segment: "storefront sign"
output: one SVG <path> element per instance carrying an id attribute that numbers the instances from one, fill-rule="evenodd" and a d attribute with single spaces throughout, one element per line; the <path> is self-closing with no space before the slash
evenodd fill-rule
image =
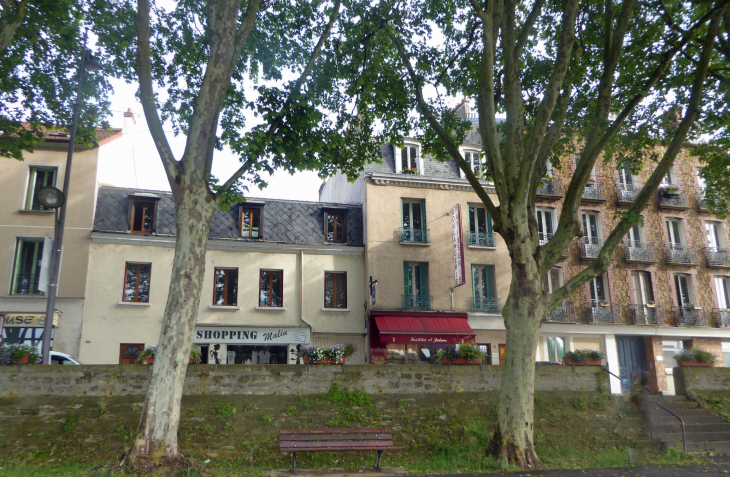
<path id="1" fill-rule="evenodd" d="M 457 344 L 465 340 L 474 340 L 474 334 L 437 335 L 435 334 L 397 334 L 381 333 L 380 335 L 381 342 L 385 344 L 392 343 L 422 343 L 445 344 Z"/>
<path id="2" fill-rule="evenodd" d="M 463 249 L 460 204 L 456 204 L 450 213 L 452 224 L 452 238 L 453 248 L 455 283 L 455 287 L 465 284 L 465 265 L 463 259 Z"/>
<path id="3" fill-rule="evenodd" d="M 43 328 L 45 325 L 45 313 L 32 313 L 10 312 L 6 312 L 3 322 L 3 326 L 6 328 L 16 327 L 31 328 Z M 56 309 L 53 319 L 53 325 L 58 327 L 58 323 L 60 312 Z"/>
<path id="4" fill-rule="evenodd" d="M 247 327 L 207 326 L 209 327 L 196 327 L 194 339 L 194 343 L 201 344 L 213 343 L 228 344 L 310 344 L 310 328 L 281 328 Z"/>

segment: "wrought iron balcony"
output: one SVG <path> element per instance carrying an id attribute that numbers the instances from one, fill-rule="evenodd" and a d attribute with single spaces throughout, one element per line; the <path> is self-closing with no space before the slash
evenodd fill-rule
<path id="1" fill-rule="evenodd" d="M 499 298 L 493 297 L 472 297 L 472 306 L 473 311 L 490 312 L 497 313 L 501 311 L 501 307 Z"/>
<path id="2" fill-rule="evenodd" d="M 693 266 L 697 264 L 697 261 L 695 255 L 694 250 L 686 245 L 678 244 L 667 244 L 665 250 L 667 258 L 667 263 L 676 265 Z"/>
<path id="3" fill-rule="evenodd" d="M 710 247 L 705 248 L 705 252 L 707 259 L 708 267 L 723 268 L 730 268 L 730 250 L 724 248 Z"/>
<path id="4" fill-rule="evenodd" d="M 580 257 L 583 259 L 595 259 L 598 255 L 605 241 L 602 239 L 595 238 L 581 237 L 579 240 L 579 245 Z"/>
<path id="5" fill-rule="evenodd" d="M 537 189 L 536 194 L 537 197 L 550 198 L 562 198 L 562 185 L 560 180 L 552 177 L 542 178 L 542 185 Z"/>
<path id="6" fill-rule="evenodd" d="M 625 242 L 623 246 L 624 250 L 624 255 L 626 262 L 643 263 L 653 263 L 657 262 L 657 257 L 656 250 L 653 244 L 650 244 L 638 241 L 629 240 Z"/>
<path id="7" fill-rule="evenodd" d="M 629 204 L 633 203 L 637 196 L 643 186 L 638 183 L 623 184 L 619 183 L 615 188 L 617 197 L 617 202 L 620 204 Z"/>
<path id="8" fill-rule="evenodd" d="M 698 206 L 698 210 L 702 211 L 706 211 L 708 210 L 707 205 L 707 201 L 705 197 L 704 191 L 701 191 L 697 192 L 696 198 Z"/>
<path id="9" fill-rule="evenodd" d="M 412 243 L 415 244 L 430 244 L 430 230 L 422 228 L 408 228 L 404 227 L 399 229 L 400 241 L 401 243 L 406 244 Z"/>
<path id="10" fill-rule="evenodd" d="M 670 186 L 658 191 L 658 205 L 663 208 L 680 209 L 685 209 L 689 208 L 689 204 L 686 193 L 675 186 Z"/>
<path id="11" fill-rule="evenodd" d="M 675 316 L 676 326 L 707 326 L 706 319 L 702 309 L 698 308 L 693 308 L 681 306 L 672 307 Z"/>
<path id="12" fill-rule="evenodd" d="M 539 233 L 539 245 L 542 246 L 546 245 L 553 236 L 555 234 L 549 233 Z"/>
<path id="13" fill-rule="evenodd" d="M 594 202 L 602 202 L 606 201 L 606 194 L 605 189 L 602 183 L 600 183 L 598 178 L 594 181 L 590 181 L 586 183 L 583 193 L 582 198 L 583 201 Z"/>
<path id="14" fill-rule="evenodd" d="M 654 305 L 644 305 L 632 304 L 630 307 L 634 325 L 655 325 L 659 326 L 663 325 L 663 317 L 660 306 Z"/>
<path id="15" fill-rule="evenodd" d="M 469 245 L 477 246 L 494 247 L 494 233 L 489 233 L 473 232 L 469 231 L 468 242 Z"/>
<path id="16" fill-rule="evenodd" d="M 726 308 L 724 309 L 714 308 L 716 323 L 717 327 L 724 328 L 730 328 L 730 309 Z"/>
<path id="17" fill-rule="evenodd" d="M 403 310 L 431 310 L 432 296 L 416 295 L 403 295 Z"/>
<path id="18" fill-rule="evenodd" d="M 39 290 L 38 289 L 38 275 L 33 275 L 19 274 L 15 276 L 14 284 L 11 295 L 42 295 L 45 293 Z"/>
<path id="19" fill-rule="evenodd" d="M 573 302 L 569 301 L 562 301 L 553 311 L 548 313 L 545 318 L 544 322 L 567 323 L 575 323 L 576 321 L 574 309 Z"/>
<path id="20" fill-rule="evenodd" d="M 618 304 L 614 304 L 607 302 L 602 302 L 592 301 L 592 303 L 586 306 L 586 315 L 589 323 L 617 324 L 621 323 L 621 318 L 619 306 Z"/>

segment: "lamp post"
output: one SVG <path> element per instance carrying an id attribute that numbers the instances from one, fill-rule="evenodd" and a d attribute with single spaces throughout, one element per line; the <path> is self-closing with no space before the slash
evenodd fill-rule
<path id="1" fill-rule="evenodd" d="M 101 66 L 95 57 L 86 48 L 86 34 L 80 62 L 78 87 L 72 122 L 62 191 L 52 187 L 43 188 L 39 192 L 39 200 L 44 206 L 55 209 L 54 238 L 51 253 L 47 303 L 42 344 L 42 364 L 46 365 L 50 364 L 51 338 L 59 278 L 59 268 L 65 222 L 67 201 L 75 142 L 85 70 L 100 70 Z"/>

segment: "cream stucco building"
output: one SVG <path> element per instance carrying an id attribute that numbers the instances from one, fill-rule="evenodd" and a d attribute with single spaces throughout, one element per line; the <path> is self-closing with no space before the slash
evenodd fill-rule
<path id="1" fill-rule="evenodd" d="M 0 188 L 3 200 L 0 206 L 0 279 L 0 312 L 4 312 L 3 341 L 11 343 L 20 342 L 40 347 L 46 304 L 46 297 L 42 280 L 50 255 L 48 242 L 53 238 L 54 224 L 54 212 L 43 207 L 37 199 L 37 191 L 44 186 L 62 187 L 65 172 L 69 135 L 61 131 L 48 131 L 43 141 L 36 145 L 34 152 L 25 154 L 24 162 L 5 158 L 0 173 Z M 56 304 L 58 312 L 55 322 L 53 349 L 77 356 L 83 314 L 91 230 L 94 216 L 98 159 L 101 148 L 122 136 L 122 129 L 100 130 L 92 147 L 76 144 L 72 165 L 59 289 Z"/>
<path id="2" fill-rule="evenodd" d="M 206 273 L 194 341 L 203 350 L 204 362 L 225 364 L 296 363 L 295 351 L 298 345 L 331 345 L 346 342 L 354 342 L 359 350 L 348 362 L 363 364 L 366 360 L 365 332 L 366 328 L 361 206 L 276 200 L 250 200 L 227 211 L 216 211 L 213 217 L 206 256 Z M 103 187 L 99 189 L 96 218 L 91 236 L 90 263 L 87 284 L 87 303 L 84 315 L 80 359 L 86 363 L 132 363 L 143 348 L 157 344 L 168 291 L 175 243 L 174 209 L 170 193 Z"/>

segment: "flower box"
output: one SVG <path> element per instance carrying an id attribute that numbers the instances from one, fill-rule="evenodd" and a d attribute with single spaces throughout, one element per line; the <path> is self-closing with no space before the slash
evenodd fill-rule
<path id="1" fill-rule="evenodd" d="M 586 358 L 585 362 L 574 361 L 564 356 L 563 361 L 566 366 L 601 366 L 601 360 L 590 358 Z"/>
<path id="2" fill-rule="evenodd" d="M 15 363 L 18 364 L 29 364 L 30 362 L 30 356 L 28 352 L 21 357 L 17 359 L 16 359 Z"/>
<path id="3" fill-rule="evenodd" d="M 454 361 L 449 360 L 448 358 L 444 357 L 442 361 L 442 364 L 446 364 L 467 365 L 479 365 L 483 362 L 481 358 L 477 358 L 473 360 L 470 363 L 466 358 L 460 357 L 459 357 Z"/>
<path id="4" fill-rule="evenodd" d="M 347 357 L 343 357 L 340 361 L 336 362 L 333 361 L 328 359 L 321 360 L 313 363 L 308 357 L 304 356 L 304 358 L 303 356 L 304 364 L 337 364 L 344 365 L 346 362 Z"/>
<path id="5" fill-rule="evenodd" d="M 155 359 L 155 357 L 148 357 L 150 356 L 146 357 L 146 363 L 150 365 L 154 363 Z"/>
<path id="6" fill-rule="evenodd" d="M 713 365 L 710 363 L 706 363 L 697 361 L 693 361 L 677 360 L 677 365 L 680 367 L 710 367 Z"/>

